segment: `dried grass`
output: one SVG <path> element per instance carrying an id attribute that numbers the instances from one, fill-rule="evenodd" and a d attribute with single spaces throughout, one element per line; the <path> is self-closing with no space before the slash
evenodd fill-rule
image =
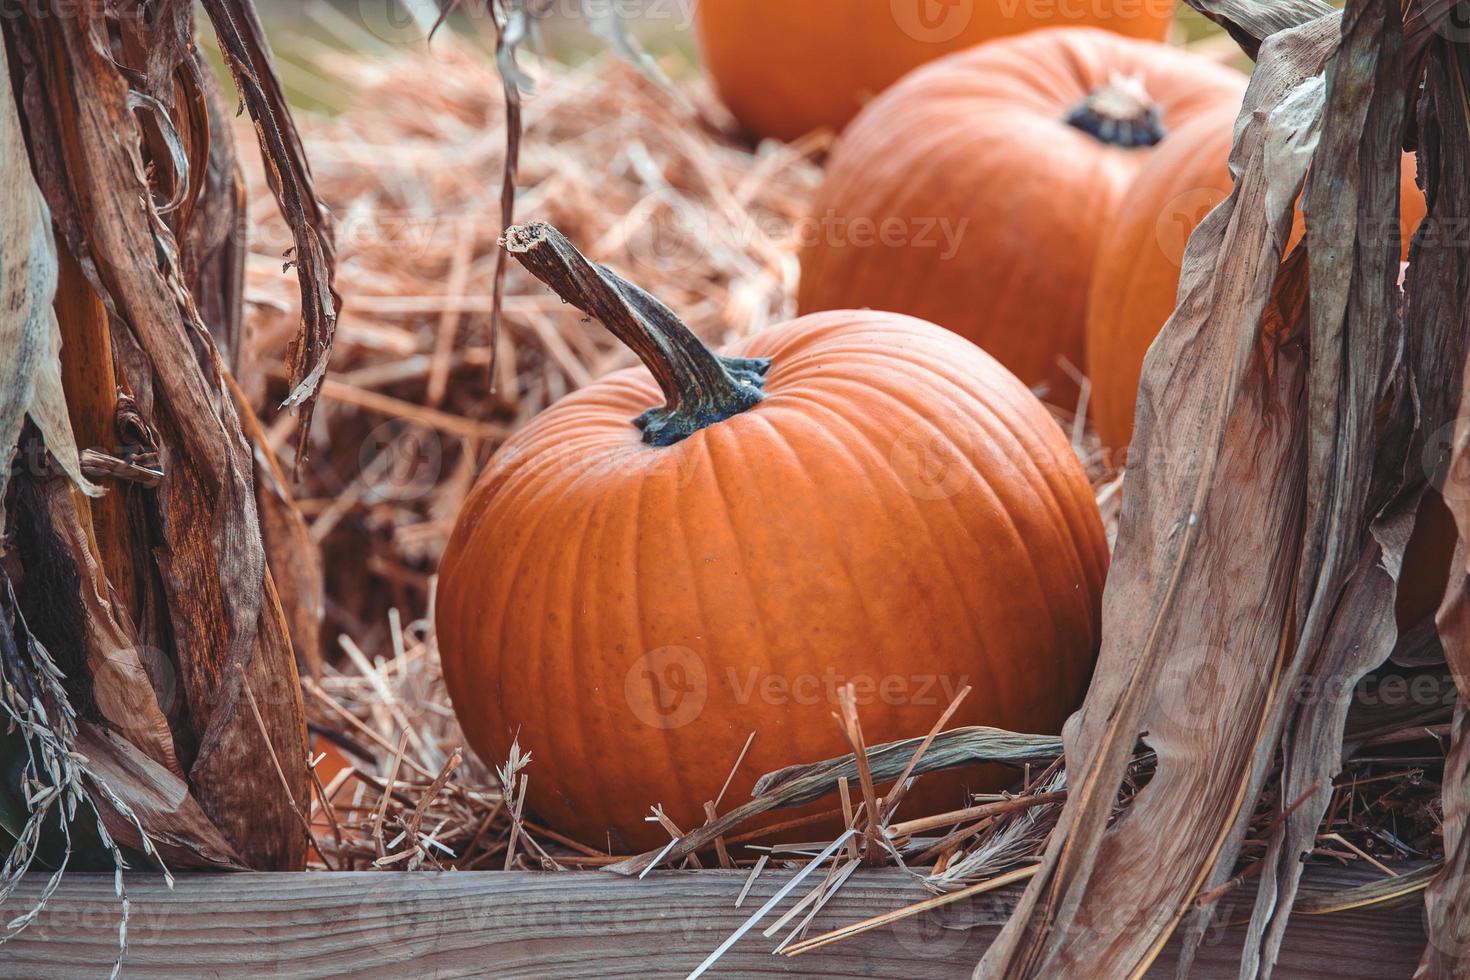
<path id="1" fill-rule="evenodd" d="M 627 351 L 516 268 L 510 273 L 494 394 L 487 393 L 488 337 L 496 248 L 504 118 L 500 85 L 488 50 L 447 33 L 430 50 L 400 49 L 365 56 L 322 50 L 311 60 L 354 97 L 333 117 L 301 115 L 318 187 L 339 221 L 340 285 L 346 303 L 298 497 L 327 560 L 328 630 L 352 634 L 371 653 L 387 651 L 381 609 L 425 609 L 430 578 L 472 476 L 499 440 L 565 394 L 632 360 Z M 526 104 L 519 212 L 552 221 L 583 245 L 591 258 L 622 269 L 681 313 L 704 339 L 720 343 L 792 316 L 796 263 L 790 234 L 818 177 L 814 144 L 803 148 L 768 143 L 755 150 L 717 134 L 697 111 L 617 60 L 598 59 L 576 69 L 540 69 L 537 92 Z M 285 231 L 256 173 L 250 175 L 252 236 L 247 294 L 252 364 L 274 365 L 298 323 L 295 286 L 280 270 Z M 272 410 L 285 394 L 284 379 L 268 370 L 245 380 L 246 389 Z M 281 443 L 290 425 L 281 420 L 271 433 Z M 711 104 L 699 91 L 691 91 L 695 106 Z"/>
<path id="2" fill-rule="evenodd" d="M 306 690 L 311 728 L 346 752 L 355 768 L 318 789 L 311 816 L 319 865 L 337 868 L 579 868 L 621 864 L 626 871 L 695 861 L 675 844 L 641 857 L 607 854 L 565 840 L 520 811 L 525 778 L 536 778 L 534 759 L 479 760 L 466 753 L 445 692 L 429 622 L 400 623 L 396 610 L 428 610 L 434 567 L 471 478 L 498 440 L 563 395 L 631 358 L 515 268 L 509 279 L 496 393 L 486 395 L 487 344 L 502 145 L 500 89 L 488 51 L 448 36 L 430 52 L 362 57 L 323 52 L 317 62 L 337 80 L 350 79 L 357 98 L 338 115 L 301 120 L 320 190 L 341 221 L 339 285 L 347 298 L 299 495 L 327 561 L 329 630 L 343 634 L 341 653 Z M 796 268 L 791 230 L 818 178 L 820 145 L 747 147 L 718 133 L 706 93 L 687 88 L 693 111 L 620 62 L 599 60 L 574 70 L 539 70 L 539 92 L 527 102 L 520 214 L 547 218 L 678 309 L 705 339 L 719 342 L 792 315 Z M 1018 792 L 978 798 L 971 809 L 944 816 L 896 812 L 901 792 L 880 803 L 866 764 L 816 777 L 849 816 L 845 847 L 792 843 L 808 819 L 762 834 L 711 833 L 721 864 L 762 872 L 769 862 L 817 870 L 811 855 L 828 854 L 829 871 L 782 924 L 786 954 L 815 948 L 839 936 L 801 942 L 812 918 L 860 860 L 909 866 L 936 894 L 959 897 L 1029 876 L 1066 797 L 1066 775 L 1055 760 L 1043 770 L 1018 768 Z M 1392 864 L 1437 858 L 1437 766 L 1443 719 L 1414 716 L 1390 722 L 1360 744 L 1375 755 L 1350 762 L 1320 842 L 1319 859 Z M 256 363 L 273 364 L 296 325 L 294 284 L 281 275 L 276 254 L 282 232 L 265 195 L 255 193 L 249 295 Z M 1073 406 L 1053 409 L 1091 475 L 1112 538 L 1120 501 L 1120 477 Z M 922 759 L 940 765 L 954 746 L 953 732 L 919 748 L 917 734 L 887 778 Z M 1263 804 L 1232 887 L 1251 875 L 1275 811 Z M 1152 775 L 1153 755 L 1140 748 L 1118 804 L 1119 813 Z M 282 377 L 247 379 L 272 401 L 284 394 Z M 820 767 L 764 781 L 769 794 Z M 859 718 L 845 710 L 842 728 L 861 745 Z"/>

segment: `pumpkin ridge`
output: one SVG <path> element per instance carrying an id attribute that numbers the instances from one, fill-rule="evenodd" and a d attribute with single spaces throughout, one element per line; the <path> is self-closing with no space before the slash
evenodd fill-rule
<path id="1" fill-rule="evenodd" d="M 650 646 L 648 635 L 647 597 L 641 584 L 645 577 L 645 528 L 644 509 L 647 498 L 648 478 L 644 475 L 635 481 L 636 495 L 627 519 L 630 523 L 627 547 L 616 545 L 617 553 L 627 553 L 630 558 L 630 569 L 626 572 L 627 586 L 633 596 L 634 616 L 633 633 L 636 645 L 632 652 L 635 658 L 647 657 L 653 650 L 664 645 L 660 637 L 656 646 Z M 682 792 L 688 796 L 687 781 L 675 755 L 672 730 L 664 730 L 661 738 L 656 740 L 663 754 L 662 765 L 678 782 Z M 669 804 L 668 800 L 642 800 L 643 807 Z M 686 445 L 672 451 L 683 452 L 690 448 Z M 650 760 L 640 758 L 639 763 L 645 765 L 651 764 Z M 592 649 L 602 649 L 594 642 Z M 609 672 L 615 677 L 618 671 L 614 670 Z M 607 744 L 599 741 L 592 744 Z"/>
<path id="2" fill-rule="evenodd" d="M 742 570 L 748 566 L 745 543 L 738 530 L 733 503 L 723 472 L 727 464 L 724 458 L 728 455 L 740 456 L 737 439 L 729 438 L 730 430 L 721 426 L 718 448 L 713 431 L 706 439 L 711 465 L 710 469 L 733 555 L 739 560 Z M 781 644 L 773 642 L 769 625 L 772 620 L 757 579 L 748 574 L 742 574 L 741 579 L 749 596 L 751 605 L 757 612 L 763 649 L 767 652 L 767 669 L 774 672 L 777 666 L 770 657 L 781 650 Z M 737 460 L 733 471 L 739 473 L 742 469 Z M 725 442 L 732 444 L 726 451 Z"/>
<path id="3" fill-rule="evenodd" d="M 928 371 L 935 378 L 947 383 L 974 407 L 968 414 L 971 419 L 982 424 L 990 441 L 998 446 L 1006 444 L 1004 458 L 1015 474 L 1022 477 L 1052 519 L 1062 518 L 1068 530 L 1072 571 L 1079 583 L 1092 583 L 1092 564 L 1081 552 L 1078 541 L 1093 536 L 1071 525 L 1070 516 L 1072 508 L 1064 506 L 1055 489 L 1037 464 L 1035 457 L 1040 451 L 1052 456 L 1047 441 L 1034 427 L 1019 432 L 1008 418 L 985 399 L 981 398 L 940 369 L 952 367 L 949 362 L 933 362 L 920 350 L 910 350 L 906 362 Z M 921 409 L 900 398 L 896 392 L 878 388 L 877 393 L 895 400 L 922 418 Z M 1014 523 L 1014 515 L 1010 506 L 1000 508 L 1008 520 Z M 995 387 L 993 393 L 1010 403 L 1009 394 Z M 1026 547 L 1028 559 L 1036 569 L 1036 556 Z M 972 466 L 978 478 L 988 483 L 978 468 Z M 1017 527 L 1018 541 L 1026 540 Z M 1046 420 L 1039 424 L 1056 424 Z"/>
<path id="4" fill-rule="evenodd" d="M 847 553 L 841 546 L 841 539 L 825 508 L 812 508 L 813 517 L 820 520 L 826 537 L 831 544 L 830 554 L 836 556 L 852 592 L 858 599 L 868 624 L 874 634 L 878 634 L 878 625 L 871 613 L 871 609 L 848 559 Z M 811 475 L 802 456 L 796 449 L 786 432 L 771 419 L 768 413 L 758 413 L 758 417 L 770 433 L 772 443 L 784 450 L 790 461 L 792 470 L 799 473 L 809 488 L 820 495 L 820 488 Z"/>
<path id="5" fill-rule="evenodd" d="M 680 488 L 677 484 L 670 492 L 671 503 L 669 509 L 675 515 L 668 525 L 677 528 L 681 540 L 686 569 L 686 579 L 695 597 L 693 605 L 698 620 L 698 631 L 696 635 L 708 642 L 708 638 L 716 635 L 708 612 L 713 597 L 706 594 L 703 577 L 699 573 L 699 562 L 693 547 L 693 541 L 686 522 L 684 507 L 689 501 L 689 494 L 680 494 Z M 664 749 L 670 766 L 677 769 L 674 758 L 675 742 L 673 734 L 666 732 L 663 741 Z M 700 448 L 704 462 L 704 467 L 712 470 L 714 466 L 707 438 Z M 687 796 L 691 795 L 687 783 L 681 778 L 681 787 Z M 707 648 L 697 652 L 702 658 L 710 652 Z M 748 580 L 742 575 L 742 582 L 749 589 Z M 712 765 L 719 766 L 718 762 L 711 760 Z M 711 689 L 715 689 L 715 684 L 710 682 Z M 733 758 L 729 764 L 734 765 Z M 694 466 L 692 461 L 687 465 Z"/>
<path id="6" fill-rule="evenodd" d="M 1107 551 L 1106 540 L 1096 533 L 1101 523 L 1099 519 L 1096 527 L 1081 527 L 1073 524 L 1073 517 L 1091 515 L 1084 506 L 1081 516 L 1075 513 L 1078 503 L 1096 503 L 1090 491 L 1085 496 L 1076 488 L 1059 488 L 1045 474 L 1057 463 L 1056 452 L 1066 452 L 1072 461 L 1076 461 L 1076 455 L 1069 445 L 1065 450 L 1054 451 L 1039 426 L 1057 423 L 1050 419 L 1045 421 L 1026 419 L 1018 421 L 1028 427 L 1023 430 L 1017 429 L 1009 419 L 997 413 L 1000 423 L 1012 433 L 1028 465 L 1036 474 L 1036 482 L 1047 487 L 1051 509 L 1064 520 L 1075 548 L 1074 553 L 1080 579 L 1091 584 L 1101 584 L 1110 556 Z M 1083 553 L 1079 542 L 1096 542 L 1101 540 L 1102 553 L 1089 555 Z M 1041 467 L 1037 458 L 1044 453 L 1049 467 Z M 1068 491 L 1066 496 L 1061 495 L 1062 490 Z"/>
<path id="7" fill-rule="evenodd" d="M 995 450 L 994 458 L 1004 460 L 1012 475 L 1023 480 L 1031 490 L 1031 495 L 1054 521 L 1055 514 L 1060 508 L 1044 478 L 1030 460 L 1027 450 L 1015 433 L 984 400 L 956 385 L 957 392 L 973 403 L 973 408 L 965 413 L 968 419 L 982 427 L 988 445 L 976 448 Z M 946 441 L 966 462 L 972 476 L 985 493 L 989 505 L 986 509 L 1002 519 L 1016 550 L 1025 555 L 1032 572 L 1031 582 L 1055 624 L 1065 619 L 1053 602 L 1055 598 L 1040 573 L 1036 558 L 1028 544 L 1028 538 L 1016 521 L 1015 508 L 1026 504 L 1024 500 L 1012 501 L 1003 496 L 972 459 L 945 433 Z M 957 524 L 982 552 L 985 544 L 975 536 L 974 529 L 951 495 L 945 501 Z M 905 408 L 916 419 L 929 420 L 922 410 L 892 391 L 877 388 L 876 393 Z M 1074 569 L 1079 572 L 1081 563 L 1073 544 Z M 976 636 L 983 637 L 985 632 L 979 623 L 974 623 Z M 963 580 L 950 568 L 951 577 L 957 583 Z"/>
<path id="8" fill-rule="evenodd" d="M 1044 505 L 1050 516 L 1064 519 L 1072 541 L 1070 563 L 1074 576 L 1079 582 L 1090 584 L 1097 581 L 1095 556 L 1084 556 L 1077 543 L 1079 538 L 1092 536 L 1085 529 L 1071 526 L 1071 508 L 1064 506 L 1057 492 L 1031 458 L 1034 453 L 1045 450 L 1051 455 L 1045 439 L 1032 427 L 1023 433 L 1013 427 L 1001 413 L 962 382 L 973 377 L 955 370 L 955 364 L 928 353 L 925 332 L 915 331 L 915 344 L 903 348 L 904 363 L 922 369 L 935 381 L 944 383 L 952 397 L 957 396 L 965 401 L 971 418 L 983 412 L 987 437 L 998 445 L 1008 440 L 1023 459 L 1017 460 L 1014 452 L 1007 452 L 1005 460 L 1015 473 L 1022 475 L 1035 493 L 1045 495 Z M 870 362 L 879 369 L 900 375 L 894 388 L 902 390 L 910 386 L 891 358 L 854 345 L 845 349 L 839 342 L 830 347 L 824 343 L 820 348 L 823 357 L 839 358 L 856 363 Z M 893 400 L 916 418 L 927 418 L 923 408 L 901 397 L 887 386 L 874 385 L 872 375 L 863 380 L 850 376 L 827 373 L 819 376 L 825 385 L 850 385 L 867 394 L 880 394 Z M 861 340 L 868 331 L 842 331 L 841 341 Z M 801 399 L 809 400 L 812 393 L 791 391 Z M 795 380 L 790 362 L 785 365 L 788 379 Z M 1028 550 L 1028 559 L 1035 568 L 1037 558 Z M 996 393 L 1011 403 L 1011 399 L 997 389 Z M 803 366 L 798 358 L 796 372 Z M 978 475 L 980 470 L 972 465 L 971 469 Z"/>
<path id="9" fill-rule="evenodd" d="M 574 759 L 571 765 L 580 770 L 577 779 L 595 778 L 596 763 L 590 754 L 576 751 L 576 745 L 587 744 L 586 734 L 587 720 L 593 718 L 600 745 L 604 723 L 598 703 L 588 703 L 583 683 L 563 684 L 556 688 L 548 687 L 543 679 L 537 683 L 539 689 L 571 702 L 569 711 L 562 705 L 547 713 L 559 715 L 558 723 L 551 726 L 553 757 L 563 760 Z M 614 514 L 605 512 L 604 499 L 593 495 L 586 507 L 586 517 L 575 531 L 561 536 L 562 540 L 580 542 L 579 546 L 572 549 L 571 568 L 564 585 L 551 581 L 551 594 L 577 597 L 586 587 L 589 577 L 584 573 L 585 562 L 591 555 L 603 553 L 596 548 L 600 538 L 606 535 L 609 526 L 617 523 Z M 586 620 L 598 605 L 584 601 L 573 606 L 567 614 L 565 626 L 566 650 L 590 650 L 594 656 L 607 656 L 609 652 L 596 640 L 601 634 Z M 540 677 L 545 677 L 549 665 L 543 662 L 538 665 Z M 536 650 L 531 650 L 528 659 L 546 661 Z M 544 608 L 537 624 L 546 624 L 549 618 Z M 562 563 L 554 551 L 547 555 L 547 560 Z M 557 701 L 554 697 L 546 700 L 546 710 Z M 581 640 L 584 636 L 592 642 L 584 644 Z M 544 642 L 539 649 L 549 649 Z"/>
<path id="10" fill-rule="evenodd" d="M 526 562 L 549 514 L 554 514 L 574 488 L 575 480 L 568 480 L 555 500 L 545 502 L 539 509 L 532 509 L 528 520 L 524 504 L 512 498 L 508 500 L 498 494 L 484 520 L 476 529 L 474 539 L 491 536 L 491 517 L 497 509 L 514 514 L 518 531 L 522 531 L 514 557 L 500 565 L 501 572 L 490 579 L 501 587 L 494 595 L 484 598 L 500 600 L 492 604 L 487 601 L 486 610 L 496 610 L 497 642 L 487 647 L 493 651 L 493 662 L 483 664 L 475 673 L 477 677 L 501 677 L 505 675 L 506 653 L 519 645 L 508 642 L 517 585 L 524 583 Z M 507 754 L 516 730 L 535 719 L 515 718 L 510 728 L 511 712 L 505 702 L 503 682 L 496 682 L 496 699 L 500 706 L 501 721 L 506 730 L 492 733 L 495 743 L 503 747 L 502 754 Z M 489 539 L 481 544 L 472 539 L 476 552 L 486 552 Z M 528 702 L 545 711 L 545 701 L 532 697 Z M 523 656 L 523 660 L 538 661 L 532 669 L 544 667 L 535 656 Z M 538 676 L 534 690 L 543 690 L 542 678 Z M 549 477 L 558 475 L 554 467 L 547 467 Z M 500 765 L 503 759 L 490 760 L 492 765 Z M 464 602 L 471 601 L 475 597 L 465 594 Z M 459 613 L 459 622 L 463 622 L 466 612 Z M 534 501 L 538 499 L 527 490 L 527 496 Z M 544 487 L 536 486 L 537 491 L 545 492 Z M 478 716 L 475 723 L 485 723 Z M 519 668 L 518 664 L 510 666 L 512 670 Z"/>
<path id="11" fill-rule="evenodd" d="M 523 592 L 525 606 L 536 612 L 526 620 L 522 634 L 514 644 L 503 644 L 501 649 L 518 656 L 511 669 L 518 685 L 531 692 L 531 696 L 520 700 L 523 711 L 515 718 L 502 708 L 503 721 L 510 722 L 516 732 L 525 727 L 551 731 L 550 743 L 544 746 L 528 744 L 521 747 L 529 752 L 555 753 L 559 724 L 544 724 L 554 719 L 553 698 L 547 675 L 549 665 L 539 652 L 547 649 L 546 608 L 536 597 L 551 594 L 557 556 L 542 544 L 542 537 L 559 538 L 559 532 L 575 520 L 560 507 L 544 507 L 538 515 L 533 533 L 528 536 L 528 546 L 515 575 L 506 577 L 508 606 L 500 621 L 507 626 L 516 620 L 509 610 L 518 589 Z M 496 671 L 497 676 L 506 677 L 505 671 Z M 565 698 L 566 691 L 555 692 Z"/>
<path id="12" fill-rule="evenodd" d="M 813 399 L 808 403 L 827 413 L 851 431 L 856 438 L 854 443 L 863 445 L 871 454 L 870 458 L 878 462 L 878 470 L 891 474 L 892 466 L 889 457 L 868 430 L 857 423 L 849 414 L 824 401 Z M 943 548 L 935 538 L 933 529 L 914 496 L 905 489 L 899 496 L 906 503 L 915 523 L 921 527 L 931 554 L 939 555 L 952 586 L 962 589 L 965 579 L 956 572 Z M 985 644 L 985 632 L 968 604 L 964 604 L 965 614 L 970 634 L 978 646 L 977 654 L 988 672 L 991 688 L 997 687 L 994 667 Z M 981 543 L 974 537 L 974 530 L 965 521 L 959 521 L 965 537 L 982 551 Z M 837 441 L 840 449 L 851 455 L 853 449 L 837 440 L 829 428 L 819 427 L 822 434 Z M 975 467 L 969 457 L 961 455 L 973 477 Z M 914 414 L 914 418 L 929 421 L 927 417 Z M 905 410 L 910 407 L 899 402 Z"/>

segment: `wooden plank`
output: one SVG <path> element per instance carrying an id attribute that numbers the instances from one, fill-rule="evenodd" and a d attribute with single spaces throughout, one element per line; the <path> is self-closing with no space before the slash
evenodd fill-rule
<path id="1" fill-rule="evenodd" d="M 511 872 L 183 875 L 172 892 L 155 875 L 130 875 L 126 883 L 133 907 L 124 977 L 369 976 L 540 978 L 682 977 L 718 945 L 793 872 L 766 870 L 739 911 L 733 908 L 747 872 L 656 872 L 641 881 L 600 872 L 530 873 Z M 796 958 L 770 955 L 776 941 L 753 929 L 710 972 L 715 977 L 798 975 L 829 977 L 901 977 L 907 980 L 967 977 L 1010 910 L 1018 890 L 990 893 Z M 1375 980 L 1409 976 L 1424 944 L 1419 895 L 1391 907 L 1298 918 L 1289 932 L 1277 976 Z M 0 977 L 105 977 L 116 952 L 118 905 L 111 876 L 71 874 L 32 928 L 0 949 Z M 913 879 L 894 870 L 859 871 L 817 917 L 811 936 L 927 897 Z M 1193 977 L 1235 978 L 1239 930 L 1218 929 L 1206 939 Z M 33 875 L 22 884 L 0 918 L 11 917 L 36 899 L 44 879 Z M 1248 887 L 1221 900 L 1226 919 L 1245 918 L 1251 898 Z M 1363 874 L 1333 871 L 1316 877 L 1318 886 L 1361 884 Z M 1167 951 L 1153 975 L 1172 976 L 1172 953 Z M 782 910 L 804 896 L 805 885 L 783 901 Z"/>

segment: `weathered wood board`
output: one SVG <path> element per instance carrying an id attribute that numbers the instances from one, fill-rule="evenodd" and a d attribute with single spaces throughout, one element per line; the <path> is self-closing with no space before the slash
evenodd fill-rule
<path id="1" fill-rule="evenodd" d="M 764 873 L 739 911 L 733 906 L 747 876 L 743 871 L 658 872 L 641 881 L 601 872 L 531 873 L 514 872 L 185 875 L 170 892 L 156 875 L 130 875 L 126 887 L 133 907 L 124 977 L 340 976 L 438 978 L 684 977 L 793 873 L 785 870 Z M 778 939 L 759 934 L 775 914 L 745 936 L 707 975 L 714 977 L 792 975 L 919 979 L 968 977 L 1019 893 L 1013 889 L 976 897 L 795 958 L 770 954 Z M 1409 976 L 1425 942 L 1420 895 L 1394 905 L 1295 920 L 1276 977 L 1376 980 Z M 119 907 L 111 876 L 70 874 L 34 926 L 0 950 L 0 978 L 106 977 L 115 956 Z M 809 936 L 920 900 L 927 894 L 901 871 L 866 870 L 856 873 L 816 919 Z M 1239 931 L 1219 928 L 1205 940 L 1193 977 L 1235 978 Z M 33 874 L 4 908 L 7 919 L 35 901 L 45 880 Z M 1249 911 L 1249 887 L 1221 900 L 1227 918 L 1241 920 Z M 1364 874 L 1330 871 L 1317 884 L 1359 884 Z M 1163 955 L 1153 974 L 1173 976 L 1172 949 Z M 782 911 L 803 895 L 810 885 L 799 887 L 779 907 Z"/>

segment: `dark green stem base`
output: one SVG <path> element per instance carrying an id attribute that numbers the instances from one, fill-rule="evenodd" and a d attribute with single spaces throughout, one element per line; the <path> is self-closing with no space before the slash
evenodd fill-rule
<path id="1" fill-rule="evenodd" d="M 1162 122 L 1162 110 L 1149 96 L 1140 79 L 1116 76 L 1095 90 L 1070 110 L 1065 120 L 1067 124 L 1088 134 L 1103 143 L 1123 148 L 1149 147 L 1160 143 L 1168 133 Z"/>
<path id="2" fill-rule="evenodd" d="M 555 227 L 539 222 L 508 229 L 501 244 L 521 265 L 565 300 L 598 320 L 637 355 L 652 373 L 667 400 L 664 406 L 648 410 L 632 422 L 642 430 L 645 444 L 663 447 L 682 441 L 701 429 L 748 410 L 762 400 L 769 359 L 722 357 L 709 350 L 667 306 L 618 274 L 587 259 Z"/>

